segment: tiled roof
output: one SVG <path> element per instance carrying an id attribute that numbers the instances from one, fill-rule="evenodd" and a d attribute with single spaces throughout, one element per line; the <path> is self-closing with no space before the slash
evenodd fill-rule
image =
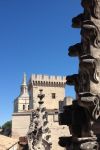
<path id="1" fill-rule="evenodd" d="M 0 150 L 7 150 L 13 146 L 14 145 L 18 143 L 18 140 L 11 138 L 6 136 L 0 135 Z"/>

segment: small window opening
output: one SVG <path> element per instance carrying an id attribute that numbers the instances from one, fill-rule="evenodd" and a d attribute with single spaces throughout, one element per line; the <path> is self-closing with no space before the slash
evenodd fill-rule
<path id="1" fill-rule="evenodd" d="M 25 105 L 23 105 L 23 110 L 25 110 Z"/>
<path id="2" fill-rule="evenodd" d="M 55 99 L 56 97 L 56 93 L 52 93 L 52 99 Z"/>
<path id="3" fill-rule="evenodd" d="M 28 106 L 28 111 L 29 109 L 29 104 Z"/>

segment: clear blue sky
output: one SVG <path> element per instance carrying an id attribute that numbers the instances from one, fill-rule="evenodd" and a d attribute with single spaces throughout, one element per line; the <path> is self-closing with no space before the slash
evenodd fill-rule
<path id="1" fill-rule="evenodd" d="M 67 53 L 68 51 L 68 47 L 80 41 L 80 33 L 79 29 L 75 29 L 71 28 L 71 22 L 72 18 L 82 12 L 82 9 L 80 5 L 80 1 L 66 0 L 0 0 L 0 125 L 7 121 L 11 119 L 11 115 L 13 111 L 13 103 L 14 99 L 19 95 L 20 87 L 22 80 L 23 73 L 26 72 L 28 80 L 32 73 L 40 74 L 59 75 L 66 75 L 70 74 L 77 73 L 78 69 L 78 59 L 69 57 Z M 66 92 L 67 96 L 74 96 L 74 89 L 68 86 Z"/>

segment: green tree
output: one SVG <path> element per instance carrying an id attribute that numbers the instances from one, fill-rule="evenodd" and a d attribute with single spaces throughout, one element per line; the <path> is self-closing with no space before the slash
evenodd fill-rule
<path id="1" fill-rule="evenodd" d="M 2 125 L 2 130 L 1 134 L 5 135 L 6 136 L 11 136 L 12 123 L 12 121 L 8 121 Z"/>

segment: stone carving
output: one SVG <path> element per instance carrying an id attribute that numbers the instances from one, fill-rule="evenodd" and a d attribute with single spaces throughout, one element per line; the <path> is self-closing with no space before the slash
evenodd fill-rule
<path id="1" fill-rule="evenodd" d="M 96 142 L 91 142 L 93 141 L 89 142 L 86 142 L 81 144 L 80 146 L 81 150 L 94 150 L 99 148 L 98 145 L 98 143 Z"/>
<path id="2" fill-rule="evenodd" d="M 84 57 L 81 59 L 80 66 L 80 71 L 81 69 L 80 73 L 81 75 L 81 70 L 83 75 L 86 71 L 86 73 L 88 76 L 86 79 L 87 83 L 89 79 L 90 80 L 93 82 L 98 83 L 99 83 L 99 79 L 100 81 L 99 76 L 99 70 L 98 69 L 100 68 L 97 67 L 99 64 L 97 60 L 91 57 L 87 56 L 88 57 Z"/>
<path id="3" fill-rule="evenodd" d="M 33 149 L 37 149 L 35 147 L 37 146 L 38 148 L 40 141 L 41 143 L 42 137 L 42 127 L 41 123 L 39 119 L 39 115 L 38 112 L 32 112 L 32 118 L 29 130 L 28 135 L 29 142 L 31 142 L 32 146 Z"/>
<path id="4" fill-rule="evenodd" d="M 66 123 L 69 127 L 72 135 L 71 137 L 60 137 L 60 139 L 59 144 L 67 149 L 74 150 L 100 150 L 100 139 L 98 136 L 98 130 L 95 135 L 95 133 L 93 127 L 94 124 L 100 116 L 100 0 L 82 0 L 81 3 L 84 9 L 84 12 L 76 17 L 72 20 L 73 24 L 73 27 L 77 27 L 77 28 L 81 27 L 81 43 L 79 43 L 69 48 L 69 55 L 72 56 L 78 56 L 79 58 L 79 69 L 78 74 L 70 75 L 72 76 L 67 76 L 66 80 L 68 85 L 73 85 L 75 86 L 76 96 L 76 100 L 74 100 L 72 105 L 69 107 L 65 107 L 63 112 L 60 116 L 60 124 L 66 125 Z"/>
<path id="5" fill-rule="evenodd" d="M 100 4 L 100 0 L 82 0 L 82 2 L 81 3 L 85 10 L 84 9 L 85 13 L 87 13 L 88 16 L 92 16 L 98 19 L 100 19 L 100 8 L 99 10 Z"/>
<path id="6" fill-rule="evenodd" d="M 82 14 L 78 15 L 78 16 L 73 18 L 72 21 L 72 27 L 76 28 L 80 28 L 82 25 L 83 20 L 84 22 L 84 14 Z"/>
<path id="7" fill-rule="evenodd" d="M 87 20 L 91 20 L 91 17 L 93 17 L 97 19 L 100 19 L 100 8 L 99 10 L 100 4 L 100 0 L 82 0 L 81 3 L 82 7 L 83 5 L 84 11 L 84 12 L 77 16 L 72 19 L 72 27 L 76 28 L 80 28 L 82 26 L 83 22 Z"/>
<path id="8" fill-rule="evenodd" d="M 81 93 L 82 92 L 90 91 L 90 84 L 89 86 L 90 81 L 89 78 L 90 80 L 89 74 L 89 70 L 88 70 L 84 68 L 84 70 L 80 71 L 79 77 L 78 81 L 79 79 L 79 90 L 77 90 Z M 88 84 L 87 85 L 87 83 L 88 83 Z"/>
<path id="9" fill-rule="evenodd" d="M 76 94 L 80 93 L 79 92 L 79 82 L 78 78 L 79 80 L 79 75 L 77 74 L 75 74 L 71 76 L 67 76 L 66 79 L 66 83 L 69 85 L 74 85 L 75 87 Z"/>
<path id="10" fill-rule="evenodd" d="M 91 15 L 91 11 L 93 2 L 91 3 L 92 0 L 82 0 L 81 3 L 82 7 L 83 5 L 84 10 L 85 18 L 89 17 Z"/>
<path id="11" fill-rule="evenodd" d="M 74 45 L 69 47 L 69 51 L 68 55 L 73 57 L 74 56 L 79 56 L 80 57 L 82 53 L 82 49 L 81 51 L 82 47 L 82 44 L 80 43 L 78 43 Z"/>
<path id="12" fill-rule="evenodd" d="M 90 45 L 92 45 L 97 48 L 100 48 L 100 37 L 99 36 L 100 32 L 98 28 L 93 22 L 89 21 L 84 21 L 82 27 L 81 33 L 83 42 L 85 45 L 89 45 L 85 47 L 87 48 L 85 49 L 88 49 Z M 84 50 L 84 47 L 83 48 Z"/>
<path id="13" fill-rule="evenodd" d="M 94 16 L 99 19 L 100 19 L 100 7 L 99 9 L 100 5 L 100 0 L 94 0 L 94 5 L 95 3 L 94 10 Z"/>
<path id="14" fill-rule="evenodd" d="M 50 150 L 51 148 L 52 143 L 51 142 L 50 137 L 51 139 L 50 131 L 47 125 L 48 124 L 47 119 L 47 113 L 45 107 L 42 107 L 42 104 L 45 103 L 41 100 L 43 99 L 45 95 L 43 93 L 42 95 L 42 90 L 40 90 L 40 94 L 38 96 L 40 99 L 39 104 L 39 108 L 36 108 L 38 109 L 32 112 L 32 113 L 30 125 L 29 130 L 27 136 L 28 136 L 28 140 L 29 150 Z"/>
<path id="15" fill-rule="evenodd" d="M 100 114 L 100 99 L 99 95 L 94 95 L 90 93 L 86 93 L 84 94 L 80 94 L 81 98 L 80 105 L 81 105 L 86 108 L 88 109 L 89 113 L 90 113 L 93 120 L 97 120 L 99 118 Z"/>

